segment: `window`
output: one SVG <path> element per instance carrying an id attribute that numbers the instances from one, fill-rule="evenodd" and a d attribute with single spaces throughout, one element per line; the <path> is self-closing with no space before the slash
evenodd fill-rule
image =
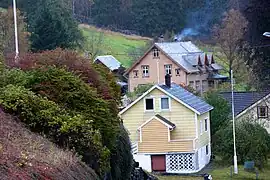
<path id="1" fill-rule="evenodd" d="M 257 110 L 258 112 L 258 118 L 268 118 L 268 107 L 266 106 L 258 106 Z"/>
<path id="2" fill-rule="evenodd" d="M 182 71 L 178 68 L 179 69 L 175 69 L 175 72 L 176 76 L 180 76 L 180 71 Z"/>
<path id="3" fill-rule="evenodd" d="M 157 49 L 153 49 L 153 54 L 154 58 L 159 58 L 159 50 Z"/>
<path id="4" fill-rule="evenodd" d="M 214 82 L 215 81 L 211 80 L 207 82 L 209 83 L 208 84 L 209 88 L 214 88 Z"/>
<path id="5" fill-rule="evenodd" d="M 168 110 L 169 108 L 169 98 L 167 97 L 163 98 L 161 98 L 161 109 L 164 110 Z"/>
<path id="6" fill-rule="evenodd" d="M 207 88 L 207 80 L 203 80 L 202 83 L 202 92 L 206 92 Z"/>
<path id="7" fill-rule="evenodd" d="M 203 132 L 203 123 L 201 119 L 200 121 L 200 132 L 201 136 Z"/>
<path id="8" fill-rule="evenodd" d="M 171 75 L 172 73 L 172 65 L 167 65 L 163 66 L 165 67 L 165 73 Z"/>
<path id="9" fill-rule="evenodd" d="M 143 65 L 142 68 L 142 74 L 143 72 L 142 76 L 145 77 L 149 77 L 149 66 L 147 65 Z"/>
<path id="10" fill-rule="evenodd" d="M 205 121 L 205 131 L 209 130 L 208 129 L 208 119 L 203 120 Z"/>
<path id="11" fill-rule="evenodd" d="M 209 153 L 209 146 L 207 144 L 205 148 L 206 152 L 206 155 L 210 154 Z"/>
<path id="12" fill-rule="evenodd" d="M 138 78 L 138 70 L 133 70 L 133 72 L 134 78 Z"/>
<path id="13" fill-rule="evenodd" d="M 154 99 L 152 98 L 147 98 L 149 99 L 145 99 L 145 110 L 154 110 Z"/>
<path id="14" fill-rule="evenodd" d="M 189 81 L 189 86 L 193 88 L 194 88 L 194 81 Z"/>
<path id="15" fill-rule="evenodd" d="M 200 87 L 200 81 L 196 81 L 195 84 L 196 88 L 195 86 L 197 92 L 200 92 L 201 88 Z"/>

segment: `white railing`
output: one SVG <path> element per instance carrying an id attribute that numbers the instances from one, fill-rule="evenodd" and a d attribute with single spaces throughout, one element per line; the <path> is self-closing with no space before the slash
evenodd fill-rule
<path id="1" fill-rule="evenodd" d="M 138 143 L 136 142 L 132 143 L 131 144 L 131 148 L 132 154 L 137 154 L 138 152 Z"/>

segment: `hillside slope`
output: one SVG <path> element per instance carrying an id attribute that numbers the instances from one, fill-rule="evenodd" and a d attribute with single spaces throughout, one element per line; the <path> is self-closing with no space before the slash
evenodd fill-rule
<path id="1" fill-rule="evenodd" d="M 98 44 L 93 44 L 96 46 L 100 46 L 101 53 L 100 51 L 97 55 L 105 55 L 109 54 L 114 56 L 126 67 L 132 66 L 131 65 L 131 61 L 132 57 L 128 54 L 134 54 L 138 55 L 138 49 L 143 49 L 147 48 L 147 46 L 152 39 L 150 38 L 133 35 L 127 35 L 120 33 L 102 29 L 96 28 L 96 27 L 83 24 L 79 25 L 79 27 L 82 30 L 84 37 L 90 41 L 89 44 L 94 39 L 95 43 L 99 43 L 99 38 L 102 38 L 100 45 Z"/>
<path id="2" fill-rule="evenodd" d="M 7 179 L 11 180 L 24 179 L 30 179 L 51 180 L 55 179 L 62 180 L 94 180 L 98 179 L 93 170 L 81 162 L 73 153 L 59 149 L 55 145 L 44 138 L 31 132 L 19 121 L 11 116 L 6 114 L 0 109 L 0 175 L 0 179 Z"/>

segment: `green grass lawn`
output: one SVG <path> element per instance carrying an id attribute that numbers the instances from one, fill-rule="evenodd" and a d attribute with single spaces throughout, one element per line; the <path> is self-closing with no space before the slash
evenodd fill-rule
<path id="1" fill-rule="evenodd" d="M 232 175 L 232 178 L 231 177 L 231 169 L 233 172 L 233 167 L 226 167 L 214 166 L 214 170 L 213 170 L 208 174 L 211 174 L 213 178 L 213 180 L 227 180 L 233 179 L 234 180 L 256 180 L 256 173 L 254 172 L 246 172 L 244 169 L 243 165 L 239 165 L 239 167 L 238 165 L 239 171 L 238 175 Z M 204 178 L 202 177 L 198 177 L 176 176 L 159 176 L 157 177 L 161 180 L 181 180 L 181 179 L 185 180 L 189 179 L 190 180 L 201 180 Z M 268 163 L 268 164 L 264 169 L 263 171 L 259 171 L 258 174 L 258 179 L 261 180 L 269 180 L 270 178 L 270 163 Z"/>
<path id="2" fill-rule="evenodd" d="M 130 67 L 132 62 L 131 58 L 133 58 L 128 55 L 128 53 L 134 52 L 139 48 L 144 48 L 151 39 L 146 37 L 126 35 L 119 33 L 106 30 L 99 29 L 92 26 L 86 25 L 81 25 L 79 26 L 83 33 L 84 37 L 89 38 L 90 40 L 94 38 L 97 39 L 101 35 L 99 34 L 103 34 L 101 45 L 101 51 L 98 55 L 104 55 L 109 54 L 114 56 L 126 67 Z"/>

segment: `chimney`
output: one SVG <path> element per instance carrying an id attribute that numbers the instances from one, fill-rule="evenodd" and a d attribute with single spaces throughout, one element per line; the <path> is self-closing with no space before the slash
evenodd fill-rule
<path id="1" fill-rule="evenodd" d="M 168 74 L 166 74 L 165 77 L 165 85 L 170 88 L 171 86 L 171 76 Z"/>
<path id="2" fill-rule="evenodd" d="M 160 43 L 164 42 L 164 36 L 165 35 L 161 34 L 158 39 L 158 40 Z"/>

